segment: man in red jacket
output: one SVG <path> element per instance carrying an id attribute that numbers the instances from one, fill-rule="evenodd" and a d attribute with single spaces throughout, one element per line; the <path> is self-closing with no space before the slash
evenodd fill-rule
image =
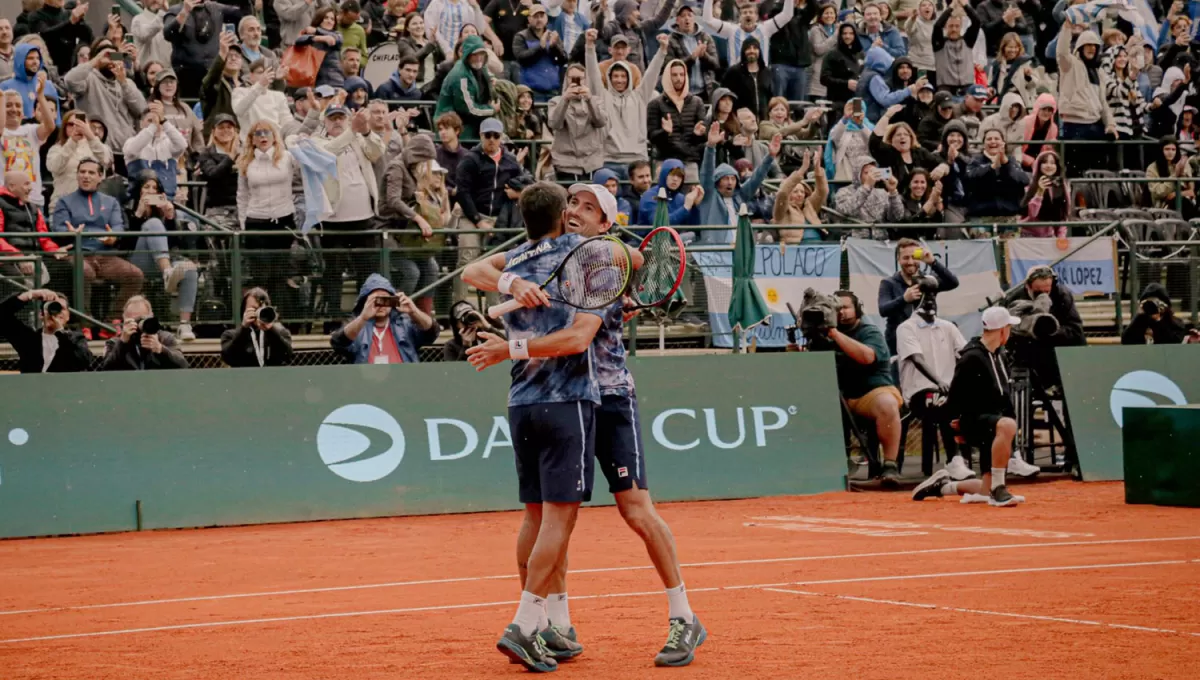
<path id="1" fill-rule="evenodd" d="M 26 171 L 14 168 L 4 174 L 4 186 L 0 188 L 0 257 L 22 256 L 40 250 L 60 260 L 66 257 L 65 248 L 61 248 L 48 237 L 34 235 L 48 233 L 48 228 L 41 210 L 29 201 L 34 184 Z M 11 275 L 33 276 L 35 270 L 34 263 L 29 260 L 1 265 L 0 270 Z M 42 276 L 43 280 L 33 282 L 35 288 L 44 285 L 48 277 Z"/>

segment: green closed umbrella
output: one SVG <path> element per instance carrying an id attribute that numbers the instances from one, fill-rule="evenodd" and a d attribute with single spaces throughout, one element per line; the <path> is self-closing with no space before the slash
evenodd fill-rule
<path id="1" fill-rule="evenodd" d="M 771 313 L 754 281 L 755 242 L 747 207 L 743 204 L 740 211 L 736 234 L 736 240 L 733 256 L 732 288 L 728 316 L 729 322 L 737 339 L 744 332 L 757 325 L 769 321 Z"/>

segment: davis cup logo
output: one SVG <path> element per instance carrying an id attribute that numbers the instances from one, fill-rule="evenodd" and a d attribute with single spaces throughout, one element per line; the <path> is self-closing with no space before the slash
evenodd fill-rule
<path id="1" fill-rule="evenodd" d="M 1170 404 L 1183 405 L 1188 402 L 1181 389 L 1168 378 L 1156 372 L 1143 370 L 1128 373 L 1117 380 L 1113 387 L 1110 397 L 1110 410 L 1118 427 L 1123 427 L 1123 409 L 1127 407 L 1144 407 Z"/>
<path id="2" fill-rule="evenodd" d="M 394 471 L 402 461 L 405 449 L 405 439 L 402 429 L 392 416 L 378 407 L 365 404 L 351 404 L 336 409 L 323 420 L 317 435 L 317 449 L 322 460 L 334 474 L 353 482 L 369 482 L 379 480 Z"/>

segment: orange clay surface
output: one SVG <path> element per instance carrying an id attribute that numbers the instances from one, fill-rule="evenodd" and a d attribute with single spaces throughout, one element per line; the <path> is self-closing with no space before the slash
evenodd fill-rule
<path id="1" fill-rule="evenodd" d="M 1013 487 L 1030 502 L 1009 510 L 962 505 L 951 499 L 912 503 L 905 494 L 835 494 L 659 506 L 677 539 L 692 604 L 711 634 L 690 668 L 655 669 L 652 660 L 666 635 L 666 600 L 641 544 L 612 507 L 584 509 L 571 546 L 569 585 L 572 617 L 587 651 L 558 670 L 561 678 L 889 678 L 1200 678 L 1200 510 L 1124 505 L 1122 485 L 1063 482 Z M 0 677 L 89 679 L 168 678 L 515 678 L 527 675 L 495 650 L 494 642 L 511 619 L 519 593 L 513 554 L 520 513 L 484 514 L 347 521 L 0 542 Z"/>

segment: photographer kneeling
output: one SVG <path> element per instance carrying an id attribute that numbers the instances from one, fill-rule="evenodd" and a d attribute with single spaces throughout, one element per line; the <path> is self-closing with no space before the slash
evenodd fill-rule
<path id="1" fill-rule="evenodd" d="M 467 361 L 466 349 L 483 342 L 478 336 L 479 331 L 484 331 L 504 337 L 502 333 L 490 324 L 486 318 L 469 302 L 461 299 L 451 307 L 450 313 L 453 337 L 443 345 L 443 361 L 448 362 Z"/>
<path id="2" fill-rule="evenodd" d="M 852 414 L 874 421 L 884 458 L 880 478 L 884 486 L 894 488 L 899 485 L 900 477 L 897 462 L 900 444 L 902 395 L 894 384 L 890 368 L 890 355 L 882 332 L 874 325 L 863 321 L 861 304 L 855 294 L 849 291 L 838 291 L 828 307 L 836 303 L 836 327 L 828 325 L 829 311 L 825 312 L 825 322 L 814 324 L 808 317 L 814 310 L 813 300 L 817 297 L 810 289 L 805 295 L 801 321 L 808 351 L 835 351 L 838 386 Z M 817 302 L 819 308 L 827 303 Z"/>
<path id="3" fill-rule="evenodd" d="M 125 370 L 148 370 L 188 368 L 188 363 L 181 350 L 174 335 L 162 329 L 158 319 L 154 317 L 151 305 L 145 297 L 136 294 L 126 302 L 123 309 L 123 321 L 120 335 L 107 341 L 105 354 L 100 367 L 102 371 Z"/>
<path id="4" fill-rule="evenodd" d="M 1121 335 L 1121 345 L 1168 344 L 1175 344 L 1190 342 L 1197 342 L 1200 332 L 1194 329 L 1189 330 L 1174 314 L 1166 289 L 1161 283 L 1150 283 L 1142 292 L 1139 303 L 1140 311 L 1133 319 L 1127 329 Z"/>
<path id="5" fill-rule="evenodd" d="M 61 294 L 50 290 L 38 289 L 12 295 L 0 303 L 0 335 L 8 340 L 18 354 L 20 373 L 38 373 L 79 372 L 87 370 L 93 357 L 86 340 L 81 332 L 65 330 L 70 318 L 67 299 Z M 29 301 L 37 301 L 41 309 L 42 331 L 38 332 L 18 319 L 18 315 Z"/>
<path id="6" fill-rule="evenodd" d="M 441 330 L 434 318 L 418 309 L 407 295 L 397 293 L 393 285 L 384 277 L 378 274 L 371 274 L 361 288 L 355 309 L 358 316 L 331 335 L 330 342 L 332 349 L 357 364 L 419 363 L 418 347 L 433 343 Z"/>
<path id="7" fill-rule="evenodd" d="M 272 305 L 268 294 L 264 289 L 256 287 L 247 291 L 243 297 L 243 317 L 241 326 L 223 332 L 221 338 L 221 356 L 224 362 L 232 367 L 252 367 L 281 366 L 289 364 L 293 354 L 291 333 L 278 322 L 278 312 Z"/>

